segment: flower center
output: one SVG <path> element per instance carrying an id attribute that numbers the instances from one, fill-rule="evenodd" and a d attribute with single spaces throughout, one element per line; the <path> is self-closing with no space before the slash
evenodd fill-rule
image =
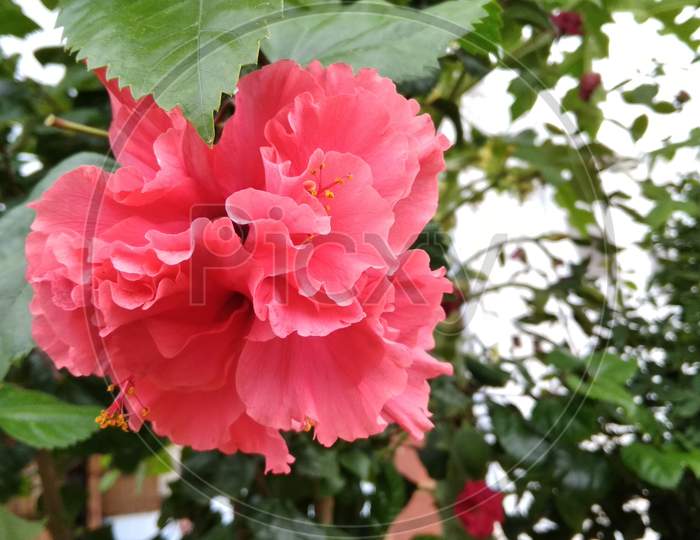
<path id="1" fill-rule="evenodd" d="M 342 177 L 338 176 L 331 182 L 324 186 L 323 177 L 323 170 L 325 167 L 325 163 L 320 163 L 317 170 L 312 168 L 309 172 L 313 179 L 308 179 L 303 182 L 303 188 L 312 196 L 319 199 L 320 193 L 326 200 L 331 200 L 335 198 L 335 192 L 331 189 L 338 185 L 342 185 L 351 180 L 353 176 L 350 173 Z M 330 212 L 331 208 L 330 204 L 327 203 L 323 205 L 327 212 Z"/>

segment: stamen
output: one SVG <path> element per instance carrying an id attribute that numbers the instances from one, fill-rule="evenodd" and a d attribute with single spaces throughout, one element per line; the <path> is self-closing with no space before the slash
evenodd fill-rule
<path id="1" fill-rule="evenodd" d="M 326 189 L 324 193 L 325 197 L 331 199 L 335 198 L 334 197 L 334 193 L 329 189 Z"/>
<path id="2" fill-rule="evenodd" d="M 306 416 L 304 424 L 303 429 L 304 432 L 308 432 L 315 426 L 315 422 L 311 419 L 307 417 Z"/>
<path id="3" fill-rule="evenodd" d="M 103 409 L 94 421 L 99 425 L 100 429 L 105 429 L 109 427 L 115 427 L 129 432 L 129 423 L 128 419 L 130 415 L 128 410 L 133 409 L 133 405 L 127 401 L 127 396 L 133 397 L 141 408 L 139 416 L 144 417 L 149 414 L 149 409 L 142 404 L 137 395 L 131 377 L 122 382 L 117 384 L 110 384 L 106 389 L 112 393 L 118 385 L 121 389 L 112 403 L 107 409 Z"/>
<path id="4" fill-rule="evenodd" d="M 318 188 L 316 182 L 312 180 L 307 180 L 303 182 L 303 186 L 306 191 L 313 196 L 316 197 L 318 193 Z"/>
<path id="5" fill-rule="evenodd" d="M 121 412 L 118 412 L 103 409 L 95 420 L 99 425 L 100 429 L 105 429 L 109 427 L 116 427 L 121 429 L 125 432 L 129 430 L 125 415 Z"/>

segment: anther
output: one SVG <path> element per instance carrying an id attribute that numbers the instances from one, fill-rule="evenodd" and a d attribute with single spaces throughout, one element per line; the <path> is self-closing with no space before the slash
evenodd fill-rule
<path id="1" fill-rule="evenodd" d="M 334 197 L 334 193 L 331 190 L 327 189 L 324 192 L 325 197 L 331 199 L 335 198 Z"/>
<path id="2" fill-rule="evenodd" d="M 308 432 L 313 428 L 315 424 L 314 421 L 307 417 L 306 418 L 304 423 L 303 430 L 304 432 Z"/>
<path id="3" fill-rule="evenodd" d="M 316 182 L 312 180 L 307 180 L 303 182 L 303 186 L 306 191 L 313 196 L 316 197 L 318 193 L 318 190 Z"/>

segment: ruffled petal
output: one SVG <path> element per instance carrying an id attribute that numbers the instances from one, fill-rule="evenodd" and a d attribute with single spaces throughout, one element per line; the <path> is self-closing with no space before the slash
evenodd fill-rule
<path id="1" fill-rule="evenodd" d="M 135 101 L 130 91 L 127 87 L 119 88 L 118 79 L 107 80 L 106 68 L 96 69 L 95 73 L 108 91 L 112 109 L 112 120 L 109 131 L 110 144 L 113 152 L 119 163 L 126 166 L 133 166 L 143 174 L 153 174 L 158 168 L 157 161 L 154 151 L 154 144 L 158 137 L 173 126 L 173 121 L 171 116 L 157 105 L 151 96 L 147 96 Z"/>
<path id="2" fill-rule="evenodd" d="M 402 392 L 406 383 L 406 373 L 385 350 L 382 340 L 365 325 L 356 325 L 351 328 L 336 331 L 326 337 L 304 338 L 292 335 L 285 339 L 274 339 L 264 342 L 248 342 L 241 355 L 236 378 L 236 386 L 250 416 L 262 424 L 278 429 L 301 429 L 305 424 L 314 423 L 316 437 L 322 445 L 330 446 L 338 437 L 349 441 L 383 431 L 386 423 L 381 416 L 381 409 L 388 400 Z"/>
<path id="3" fill-rule="evenodd" d="M 215 147 L 215 176 L 222 187 L 229 190 L 229 194 L 246 187 L 261 189 L 265 188 L 265 177 L 259 149 L 268 145 L 264 135 L 264 129 L 269 120 L 290 104 L 296 96 L 306 92 L 318 94 L 320 90 L 310 74 L 293 61 L 281 61 L 262 68 L 240 79 L 235 100 L 235 114 L 225 126 L 220 140 Z"/>
<path id="4" fill-rule="evenodd" d="M 418 159 L 410 152 L 411 144 L 405 134 L 391 128 L 390 123 L 391 118 L 381 100 L 369 92 L 363 92 L 355 95 L 341 94 L 318 99 L 307 93 L 296 98 L 290 112 L 285 110 L 266 125 L 266 138 L 274 149 L 279 162 L 290 161 L 290 174 L 299 174 L 304 171 L 310 158 L 317 149 L 353 154 L 363 160 L 370 166 L 376 191 L 392 204 L 408 193 L 411 181 L 418 171 Z"/>
<path id="5" fill-rule="evenodd" d="M 291 471 L 290 464 L 294 462 L 294 458 L 289 452 L 285 441 L 279 432 L 258 423 L 245 414 L 241 414 L 235 422 L 230 426 L 229 431 L 230 439 L 220 447 L 221 452 L 230 453 L 241 451 L 247 453 L 262 454 L 265 458 L 265 473 L 269 472 L 287 474 Z"/>
<path id="6" fill-rule="evenodd" d="M 408 369 L 408 375 L 406 387 L 402 393 L 388 401 L 383 410 L 383 414 L 387 422 L 396 422 L 416 440 L 422 440 L 425 432 L 429 431 L 434 426 L 430 420 L 431 414 L 428 407 L 430 387 L 427 381 L 438 376 L 452 374 L 452 365 L 445 362 L 439 362 L 423 351 L 405 351 L 405 355 L 412 357 L 412 363 Z"/>
<path id="7" fill-rule="evenodd" d="M 383 314 L 382 319 L 387 325 L 389 338 L 410 347 L 418 347 L 422 349 L 430 349 L 434 347 L 433 331 L 437 323 L 445 318 L 445 313 L 441 306 L 443 294 L 451 292 L 453 286 L 444 276 L 444 269 L 434 271 L 430 270 L 428 254 L 421 250 L 410 250 L 399 259 L 399 266 L 390 279 L 394 289 L 394 310 Z"/>

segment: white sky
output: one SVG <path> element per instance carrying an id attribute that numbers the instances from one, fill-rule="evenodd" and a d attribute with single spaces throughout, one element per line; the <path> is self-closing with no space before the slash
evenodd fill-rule
<path id="1" fill-rule="evenodd" d="M 624 103 L 619 92 L 611 92 L 601 106 L 606 117 L 629 126 L 639 114 L 646 113 L 650 120 L 646 134 L 635 144 L 626 130 L 610 121 L 603 122 L 598 139 L 623 156 L 642 160 L 647 152 L 660 148 L 667 137 L 674 141 L 684 140 L 692 128 L 699 126 L 700 112 L 700 62 L 691 65 L 694 56 L 688 47 L 672 36 L 658 36 L 659 22 L 651 20 L 639 25 L 629 14 L 616 14 L 614 23 L 603 27 L 610 38 L 610 57 L 594 63 L 593 69 L 602 75 L 603 86 L 609 89 L 630 78 L 624 89 L 631 89 L 652 79 L 648 76 L 655 67 L 654 59 L 664 65 L 666 75 L 653 79 L 661 85 L 658 98 L 671 101 L 681 89 L 692 95 L 681 114 L 658 115 L 644 106 Z M 486 246 L 496 235 L 504 235 L 509 238 L 555 231 L 569 231 L 565 213 L 552 199 L 551 190 L 545 189 L 521 204 L 514 196 L 490 193 L 478 207 L 463 207 L 458 214 L 455 248 L 461 259 Z M 512 99 L 505 89 L 514 75 L 506 71 L 497 71 L 490 75 L 463 99 L 462 106 L 463 120 L 490 134 L 515 134 L 528 127 L 543 133 L 545 121 L 564 128 L 559 111 L 553 110 L 541 96 L 530 113 L 511 124 L 508 109 Z M 512 330 L 509 320 L 524 313 L 521 291 L 505 291 L 490 296 L 469 321 L 469 329 L 485 343 L 508 351 Z M 633 244 L 641 239 L 646 229 L 635 223 L 624 213 L 612 210 L 605 228 L 611 241 L 627 250 L 620 256 L 621 278 L 631 280 L 643 288 L 651 270 L 651 261 Z M 638 182 L 649 177 L 648 168 L 643 165 L 623 172 L 603 172 L 601 178 L 605 192 L 621 190 L 633 197 L 629 205 L 645 214 L 652 205 L 641 196 Z M 693 150 L 681 150 L 671 163 L 659 162 L 650 176 L 656 183 L 677 180 L 679 174 L 698 170 L 698 156 Z M 507 281 L 513 270 L 513 263 L 504 268 L 496 266 L 490 275 L 492 284 Z M 577 259 L 574 247 L 554 243 L 551 249 L 565 260 Z M 554 97 L 559 99 L 578 82 L 566 77 L 555 87 Z M 547 260 L 534 248 L 527 248 L 528 257 L 537 267 L 547 268 Z M 577 36 L 560 40 L 558 47 L 569 50 L 581 41 Z M 574 350 L 585 349 L 586 340 L 573 334 L 570 344 Z"/>

